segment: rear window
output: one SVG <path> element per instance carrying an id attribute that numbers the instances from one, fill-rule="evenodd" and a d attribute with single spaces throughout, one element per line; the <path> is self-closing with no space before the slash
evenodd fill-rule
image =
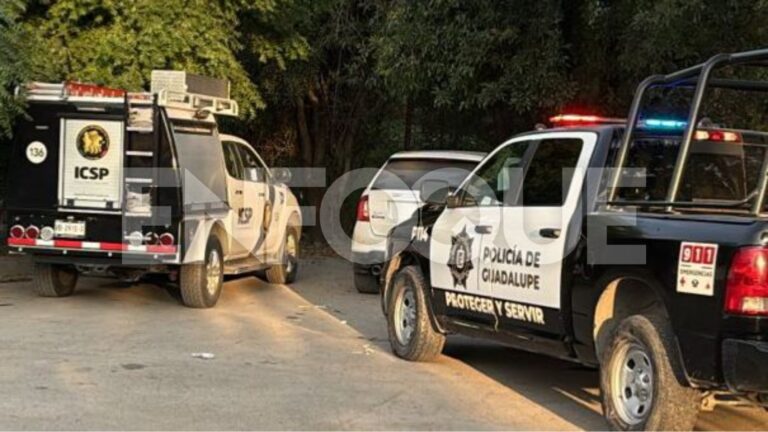
<path id="1" fill-rule="evenodd" d="M 707 89 L 694 122 L 696 133 L 703 132 L 698 136 L 694 134 L 687 157 L 682 166 L 683 171 L 674 201 L 688 204 L 678 208 L 691 208 L 694 212 L 711 207 L 740 212 L 751 208 L 757 197 L 762 167 L 768 144 L 768 135 L 765 131 L 765 93 L 744 88 L 711 86 Z M 617 193 L 617 198 L 629 201 L 666 201 L 673 181 L 673 175 L 694 96 L 695 86 L 685 85 L 655 87 L 645 95 L 639 116 L 642 126 L 634 130 L 624 167 L 637 170 L 625 171 Z M 716 72 L 713 79 L 763 81 L 765 72 L 758 68 L 725 68 Z M 721 136 L 717 139 L 703 138 L 703 133 L 733 133 L 730 141 Z"/>
<path id="2" fill-rule="evenodd" d="M 718 201 L 737 202 L 749 199 L 758 186 L 759 174 L 765 155 L 765 146 L 757 144 L 703 141 L 692 141 L 688 160 L 685 166 L 677 201 L 697 202 L 706 201 Z M 643 137 L 635 140 L 628 153 L 626 168 L 645 168 L 645 187 L 636 187 L 620 188 L 618 194 L 620 198 L 628 200 L 666 200 L 679 149 L 680 137 Z"/>
<path id="3" fill-rule="evenodd" d="M 448 182 L 451 187 L 457 187 L 471 172 L 477 164 L 477 162 L 436 159 L 394 159 L 387 162 L 383 169 L 374 182 L 372 189 L 403 190 L 409 189 L 418 190 L 424 180 L 440 180 Z"/>

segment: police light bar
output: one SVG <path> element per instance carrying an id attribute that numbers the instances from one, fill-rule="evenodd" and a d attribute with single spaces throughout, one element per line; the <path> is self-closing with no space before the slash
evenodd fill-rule
<path id="1" fill-rule="evenodd" d="M 74 82 L 65 82 L 65 88 L 66 94 L 71 97 L 122 98 L 127 94 L 125 90 L 106 87 L 97 85 Z"/>
<path id="2" fill-rule="evenodd" d="M 74 82 L 54 83 L 34 82 L 30 82 L 16 88 L 16 97 L 23 97 L 28 100 L 33 101 L 48 101 L 55 102 L 66 101 L 71 99 L 81 101 L 93 101 L 113 103 L 117 102 L 122 103 L 126 94 L 125 90 L 106 87 L 97 85 Z"/>
<path id="3" fill-rule="evenodd" d="M 556 126 L 564 127 L 571 126 L 579 126 L 603 124 L 625 124 L 627 119 L 605 117 L 593 115 L 567 114 L 560 114 L 549 118 L 550 123 Z"/>
<path id="4" fill-rule="evenodd" d="M 730 142 L 737 143 L 742 142 L 742 137 L 739 133 L 730 131 L 714 130 L 697 130 L 694 135 L 694 139 L 698 141 Z"/>
<path id="5" fill-rule="evenodd" d="M 670 131 L 683 131 L 687 125 L 686 121 L 671 119 L 648 118 L 639 121 L 638 127 L 647 130 Z M 697 129 L 694 134 L 694 140 L 699 141 L 724 142 L 734 142 L 732 143 L 742 142 L 742 135 L 736 132 L 720 130 L 707 130 Z"/>

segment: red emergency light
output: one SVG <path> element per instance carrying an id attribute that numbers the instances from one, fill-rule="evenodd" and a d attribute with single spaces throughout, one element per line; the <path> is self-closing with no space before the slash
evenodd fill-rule
<path id="1" fill-rule="evenodd" d="M 549 118 L 550 123 L 556 126 L 564 127 L 571 126 L 581 126 L 603 124 L 625 124 L 627 120 L 619 118 L 604 117 L 595 115 L 567 114 L 559 114 Z"/>
<path id="2" fill-rule="evenodd" d="M 74 82 L 65 82 L 65 89 L 68 95 L 72 97 L 92 97 L 115 98 L 121 98 L 126 95 L 126 91 L 121 89 L 116 89 L 97 85 Z"/>

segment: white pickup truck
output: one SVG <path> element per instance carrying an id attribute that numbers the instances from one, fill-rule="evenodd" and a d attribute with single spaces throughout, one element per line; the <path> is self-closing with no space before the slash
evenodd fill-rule
<path id="1" fill-rule="evenodd" d="M 179 284 L 184 305 L 204 309 L 215 305 L 221 293 L 224 275 L 265 270 L 270 283 L 289 283 L 296 279 L 302 220 L 297 201 L 286 185 L 291 173 L 284 169 L 270 170 L 252 146 L 238 137 L 218 134 L 216 115 L 238 115 L 237 103 L 229 99 L 229 82 L 172 71 L 153 71 L 152 93 L 137 93 L 78 83 L 49 84 L 32 82 L 18 91 L 28 103 L 28 116 L 18 124 L 10 156 L 9 189 L 6 204 L 8 223 L 7 243 L 11 252 L 31 254 L 36 264 L 35 287 L 39 295 L 57 297 L 72 295 L 79 275 L 113 275 L 126 280 L 137 280 L 146 273 L 164 273 Z"/>

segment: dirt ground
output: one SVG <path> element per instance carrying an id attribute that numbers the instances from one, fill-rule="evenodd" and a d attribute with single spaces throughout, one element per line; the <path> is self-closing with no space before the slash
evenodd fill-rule
<path id="1" fill-rule="evenodd" d="M 445 354 L 436 363 L 416 364 L 398 360 L 390 353 L 377 296 L 359 295 L 351 285 L 351 265 L 337 258 L 303 260 L 299 282 L 292 286 L 270 285 L 252 276 L 227 281 L 220 304 L 213 310 L 194 310 L 181 307 L 171 291 L 149 284 L 127 287 L 108 279 L 83 279 L 75 296 L 64 299 L 36 298 L 28 281 L 0 282 L 0 429 L 161 429 L 166 430 L 243 429 L 372 429 L 445 430 L 510 429 L 543 430 L 606 429 L 600 414 L 596 371 L 569 363 L 467 338 L 449 338 Z M 768 416 L 760 409 L 723 407 L 700 416 L 698 430 L 768 429 Z M 194 353 L 213 353 L 212 360 L 193 357 Z"/>

